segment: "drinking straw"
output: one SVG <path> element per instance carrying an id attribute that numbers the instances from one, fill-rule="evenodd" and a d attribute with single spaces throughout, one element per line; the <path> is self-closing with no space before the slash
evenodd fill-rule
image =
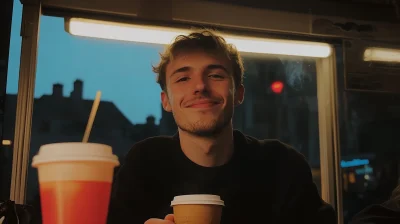
<path id="1" fill-rule="evenodd" d="M 96 115 L 100 102 L 101 95 L 101 91 L 97 91 L 95 99 L 93 103 L 91 111 L 88 122 L 86 128 L 83 138 L 82 142 L 86 143 L 87 142 L 88 142 L 89 137 L 94 121 Z"/>

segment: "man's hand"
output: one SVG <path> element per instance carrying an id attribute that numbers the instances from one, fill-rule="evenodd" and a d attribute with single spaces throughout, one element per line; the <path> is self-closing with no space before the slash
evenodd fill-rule
<path id="1" fill-rule="evenodd" d="M 174 215 L 172 214 L 170 214 L 166 216 L 164 220 L 160 219 L 151 219 L 147 220 L 144 224 L 174 224 Z"/>

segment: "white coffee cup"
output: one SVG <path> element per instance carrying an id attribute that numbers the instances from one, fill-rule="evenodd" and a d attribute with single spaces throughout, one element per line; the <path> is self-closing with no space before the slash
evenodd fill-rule
<path id="1" fill-rule="evenodd" d="M 33 157 L 32 166 L 38 169 L 41 203 L 43 220 L 43 224 L 85 223 L 88 224 L 105 224 L 107 218 L 108 208 L 114 171 L 114 168 L 119 165 L 118 158 L 112 152 L 112 148 L 107 145 L 92 143 L 70 142 L 72 143 L 59 143 L 49 144 L 41 146 L 38 154 Z"/>
<path id="2" fill-rule="evenodd" d="M 221 217 L 222 213 L 222 209 L 224 205 L 224 201 L 218 195 L 200 194 L 196 194 L 192 195 L 183 195 L 174 197 L 173 201 L 171 202 L 174 212 L 175 224 L 183 224 L 187 223 L 194 224 L 220 224 Z"/>

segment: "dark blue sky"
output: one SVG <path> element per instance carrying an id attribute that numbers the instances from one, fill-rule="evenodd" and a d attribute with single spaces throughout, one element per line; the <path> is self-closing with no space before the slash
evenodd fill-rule
<path id="1" fill-rule="evenodd" d="M 161 115 L 160 96 L 160 89 L 155 80 L 155 75 L 151 70 L 151 65 L 159 61 L 158 53 L 164 48 L 160 45 L 150 45 L 128 42 L 123 42 L 83 38 L 70 35 L 64 29 L 64 20 L 61 18 L 42 16 L 40 27 L 38 60 L 36 80 L 35 97 L 39 97 L 45 94 L 51 94 L 53 83 L 64 83 L 64 96 L 69 96 L 72 89 L 74 80 L 79 79 L 84 80 L 84 99 L 94 99 L 97 90 L 102 90 L 102 100 L 113 101 L 122 112 L 134 123 L 143 123 L 148 115 L 152 114 L 159 120 Z M 20 30 L 22 6 L 19 0 L 15 0 L 11 38 L 7 92 L 13 94 L 17 93 L 21 41 Z"/>

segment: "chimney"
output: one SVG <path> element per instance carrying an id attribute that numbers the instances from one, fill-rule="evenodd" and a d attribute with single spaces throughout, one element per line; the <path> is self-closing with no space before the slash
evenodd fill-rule
<path id="1" fill-rule="evenodd" d="M 149 125 L 155 125 L 155 117 L 151 115 L 147 117 L 146 120 L 146 124 Z"/>
<path id="2" fill-rule="evenodd" d="M 78 79 L 74 82 L 74 88 L 72 92 L 71 93 L 71 98 L 75 99 L 80 100 L 83 98 L 83 81 L 82 81 Z"/>
<path id="3" fill-rule="evenodd" d="M 55 97 L 63 97 L 63 85 L 59 83 L 55 83 L 57 84 L 53 84 L 53 89 L 52 96 Z"/>

